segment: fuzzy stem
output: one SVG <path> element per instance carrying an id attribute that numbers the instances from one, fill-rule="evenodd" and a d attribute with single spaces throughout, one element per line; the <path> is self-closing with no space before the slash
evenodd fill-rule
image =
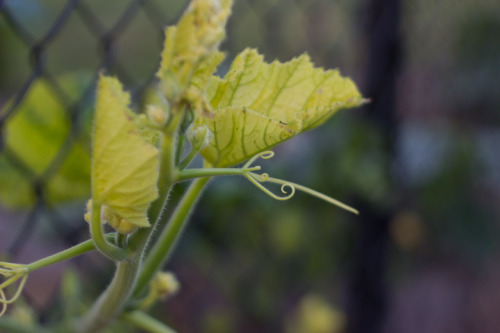
<path id="1" fill-rule="evenodd" d="M 78 333 L 96 333 L 113 322 L 123 309 L 125 304 L 129 297 L 133 288 L 139 267 L 139 258 L 136 256 L 128 260 L 119 262 L 113 279 L 107 289 L 102 294 L 85 317 L 77 329 Z"/>
<path id="2" fill-rule="evenodd" d="M 131 236 L 127 245 L 127 250 L 130 254 L 127 260 L 118 262 L 116 271 L 113 279 L 108 287 L 94 304 L 89 312 L 84 318 L 81 326 L 77 331 L 81 333 L 96 333 L 113 322 L 122 311 L 132 292 L 141 264 L 143 254 L 151 237 L 153 228 L 142 228 Z M 176 131 L 181 115 L 177 115 L 170 127 L 163 132 L 160 162 L 159 191 L 159 198 L 151 205 L 148 215 L 150 221 L 155 221 L 159 220 L 173 182 L 175 168 L 174 167 L 176 138 Z"/>
<path id="3" fill-rule="evenodd" d="M 145 288 L 154 275 L 168 258 L 172 252 L 187 223 L 189 215 L 194 207 L 203 189 L 210 178 L 200 178 L 193 181 L 174 211 L 166 227 L 162 232 L 148 255 L 139 275 L 134 294 L 136 297 Z"/>
<path id="4" fill-rule="evenodd" d="M 129 242 L 131 247 L 136 248 L 147 249 L 147 243 L 151 241 L 151 237 L 154 231 L 158 229 L 158 225 L 161 220 L 161 215 L 167 204 L 168 199 L 168 195 L 174 183 L 175 173 L 175 156 L 176 152 L 175 149 L 177 140 L 176 135 L 165 131 L 163 134 L 161 150 L 159 180 L 158 179 L 159 196 L 151 205 L 148 211 L 148 218 L 150 222 L 154 224 L 153 228 L 142 228 L 130 237 Z M 177 116 L 177 118 L 173 120 L 175 126 L 179 126 L 180 116 Z"/>
<path id="5" fill-rule="evenodd" d="M 173 183 L 172 179 L 175 168 L 174 164 L 175 154 L 174 148 L 176 139 L 164 134 L 162 142 L 161 157 L 161 166 L 159 179 L 158 183 L 159 191 L 158 199 L 153 202 L 148 212 L 148 217 L 151 223 L 153 223 L 158 220 L 166 204 L 166 200 L 171 187 Z"/>
<path id="6" fill-rule="evenodd" d="M 127 253 L 125 250 L 118 247 L 108 242 L 104 235 L 101 222 L 101 204 L 92 201 L 91 213 L 90 228 L 91 236 L 95 246 L 99 251 L 107 257 L 114 261 L 118 261 L 123 260 L 127 258 Z"/>

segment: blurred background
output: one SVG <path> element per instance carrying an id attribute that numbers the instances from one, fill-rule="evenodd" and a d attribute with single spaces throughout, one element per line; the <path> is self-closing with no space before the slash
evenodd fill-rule
<path id="1" fill-rule="evenodd" d="M 236 0 L 223 48 L 229 55 L 220 69 L 222 75 L 235 55 L 246 47 L 257 47 L 267 59 L 285 61 L 306 51 L 318 66 L 340 69 L 343 75 L 351 76 L 371 103 L 360 109 L 343 111 L 319 128 L 276 147 L 276 157 L 262 165 L 271 175 L 306 185 L 357 207 L 362 212 L 358 217 L 300 193 L 288 202 L 273 201 L 242 178 L 216 178 L 205 193 L 167 269 L 174 272 L 183 286 L 178 294 L 154 308 L 154 314 L 179 332 L 394 333 L 498 332 L 500 325 L 500 252 L 498 248 L 500 204 L 500 4 L 497 0 Z M 134 105 L 139 108 L 157 70 L 165 25 L 175 23 L 188 1 L 136 0 L 132 1 L 62 0 L 0 0 L 0 251 L 2 259 L 25 263 L 41 258 L 88 238 L 87 224 L 83 221 L 84 204 L 89 196 L 90 133 L 96 75 L 100 70 L 119 77 L 133 94 Z M 20 320 L 49 323 L 84 310 L 111 278 L 112 266 L 95 253 L 30 274 L 23 300 L 10 307 L 10 314 Z"/>

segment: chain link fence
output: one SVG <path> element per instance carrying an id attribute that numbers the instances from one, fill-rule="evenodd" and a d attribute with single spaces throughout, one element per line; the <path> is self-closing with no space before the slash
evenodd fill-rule
<path id="1" fill-rule="evenodd" d="M 26 1 L 3 1 L 2 6 L 2 33 L 8 52 L 4 52 L 3 89 L 8 93 L 3 95 L 4 106 L 0 120 L 2 131 L 2 153 L 7 163 L 19 172 L 19 177 L 29 180 L 33 202 L 17 236 L 10 239 L 11 243 L 6 248 L 8 253 L 16 254 L 29 239 L 29 234 L 40 214 L 47 213 L 61 234 L 71 233 L 71 224 L 64 223 L 47 199 L 47 186 L 51 179 L 58 173 L 82 131 L 82 114 L 92 107 L 92 98 L 98 73 L 102 71 L 118 76 L 131 91 L 134 103 L 139 103 L 147 86 L 153 81 L 163 41 L 163 28 L 177 17 L 186 5 L 186 1 L 167 4 L 157 1 L 111 2 L 107 4 L 95 4 L 90 1 L 69 1 L 65 3 Z M 317 59 L 327 59 L 336 43 L 322 44 L 318 37 L 310 38 L 317 35 L 303 11 L 313 3 L 309 1 L 253 2 L 240 1 L 236 5 L 236 14 L 228 29 L 229 38 L 226 44 L 230 51 L 230 57 L 247 45 L 259 47 L 266 53 L 286 59 L 310 49 Z M 23 102 L 37 83 L 42 81 L 49 94 L 66 110 L 66 119 L 69 123 L 68 134 L 49 163 L 43 167 L 30 165 L 6 141 L 8 123 L 22 107 Z M 61 73 L 83 71 L 91 77 L 85 77 L 85 86 L 76 93 L 61 86 Z M 310 11 L 319 13 L 325 8 L 334 13 L 339 4 L 330 5 L 326 2 L 317 2 Z M 324 35 L 331 29 L 327 26 L 321 28 Z M 342 32 L 332 28 L 339 39 Z M 72 242 L 75 237 L 62 237 Z M 4 101 L 7 96 L 13 96 L 9 102 Z M 321 44 L 304 48 L 308 44 Z M 345 29 L 339 22 L 335 24 Z M 325 18 L 323 24 L 329 24 Z M 286 32 L 291 27 L 295 30 Z"/>
<path id="2" fill-rule="evenodd" d="M 355 305 L 349 316 L 362 319 L 364 298 L 356 300 L 356 283 L 376 283 L 365 291 L 380 299 L 370 305 L 387 308 L 390 323 L 386 330 L 412 332 L 395 317 L 384 281 L 391 258 L 415 258 L 425 252 L 426 244 L 436 244 L 439 249 L 464 246 L 465 258 L 472 251 L 491 253 L 498 226 L 493 221 L 500 215 L 496 206 L 500 191 L 498 138 L 500 97 L 497 91 L 499 63 L 500 7 L 494 0 L 419 1 L 281 0 L 236 0 L 223 49 L 229 53 L 221 72 L 237 52 L 248 46 L 258 48 L 270 62 L 277 57 L 281 62 L 308 51 L 315 63 L 326 68 L 339 67 L 344 75 L 352 76 L 375 105 L 382 103 L 382 111 L 368 108 L 327 126 L 318 134 L 308 134 L 281 149 L 284 162 L 291 165 L 291 174 L 321 190 L 354 198 L 367 212 L 363 224 L 321 208 L 302 219 L 311 224 L 315 218 L 326 218 L 327 222 L 316 227 L 326 235 L 306 258 L 322 267 L 331 262 L 329 270 L 290 258 L 285 271 L 306 267 L 326 278 L 311 278 L 326 285 L 333 279 L 342 286 L 342 279 L 351 279 L 343 292 L 352 296 L 337 296 L 339 287 L 320 289 L 339 301 L 340 308 Z M 82 216 L 88 191 L 91 118 L 96 78 L 100 72 L 116 75 L 132 93 L 133 104 L 138 107 L 145 101 L 159 62 L 164 27 L 176 21 L 188 1 L 133 0 L 117 1 L 72 0 L 68 1 L 0 0 L 0 150 L 0 251 L 12 257 L 36 257 L 52 242 L 64 248 L 86 237 L 87 227 Z M 225 310 L 208 314 L 207 307 L 198 307 L 190 317 L 182 317 L 200 299 L 193 290 L 169 309 L 182 331 L 233 331 L 244 324 L 257 331 L 292 331 L 282 322 L 297 310 L 292 307 L 311 285 L 299 276 L 283 283 L 291 289 L 279 304 L 259 295 L 227 302 L 219 298 L 231 297 L 263 276 L 251 272 L 231 289 L 222 287 L 224 277 L 211 278 L 213 267 L 202 272 L 195 268 L 205 259 L 215 261 L 204 252 L 197 262 L 182 245 L 176 264 L 189 282 L 223 309 L 235 304 L 247 316 L 228 319 Z M 240 208 L 227 208 L 224 199 L 205 199 L 188 242 L 193 247 L 218 254 L 217 245 L 229 253 L 234 245 L 226 234 L 231 220 L 259 220 L 259 227 L 274 223 L 274 242 L 289 242 L 275 222 L 252 211 L 250 201 L 272 216 L 286 216 L 285 230 L 291 230 L 296 217 L 285 209 L 261 202 L 257 195 L 243 193 L 222 180 L 215 192 L 232 195 L 231 203 Z M 251 226 L 238 226 L 236 239 L 249 249 L 234 252 L 220 270 L 237 277 L 232 268 L 248 255 L 274 249 L 272 244 L 261 246 L 260 237 Z M 387 49 L 379 48 L 389 18 L 395 18 L 394 39 L 389 39 Z M 393 89 L 393 109 L 384 108 L 383 89 Z M 381 229 L 367 230 L 364 225 L 382 218 Z M 278 257 L 257 271 L 262 274 L 282 260 Z M 205 276 L 214 285 L 206 286 L 188 274 Z M 380 265 L 370 272 L 358 267 L 372 261 Z M 199 317 L 207 319 L 204 328 L 188 322 Z M 197 263 L 183 273 L 182 259 Z M 331 224 L 333 219 L 349 223 L 334 230 Z M 389 73 L 372 54 L 376 53 L 391 68 Z M 227 214 L 212 213 L 209 206 L 228 210 Z M 375 259 L 370 244 L 382 245 Z M 322 258 L 322 252 L 340 251 L 332 257 Z M 220 288 L 218 297 L 205 289 Z M 32 300 L 36 308 L 48 301 Z M 349 331 L 369 332 L 353 325 Z M 320 174 L 330 174 L 327 181 L 318 178 Z M 355 252 L 372 251 L 367 257 Z M 385 326 L 382 320 L 373 333 Z M 208 246 L 203 237 L 215 243 Z M 331 246 L 332 239 L 342 247 Z M 298 159 L 312 163 L 294 163 Z M 375 273 L 377 277 L 359 275 Z M 344 272 L 339 278 L 334 271 Z"/>

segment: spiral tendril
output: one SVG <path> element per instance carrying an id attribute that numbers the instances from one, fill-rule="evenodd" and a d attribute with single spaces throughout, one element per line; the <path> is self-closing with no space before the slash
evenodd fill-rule
<path id="1" fill-rule="evenodd" d="M 245 173 L 244 176 L 258 188 L 266 194 L 274 199 L 278 200 L 283 201 L 287 200 L 293 197 L 295 193 L 295 188 L 290 184 L 286 183 L 282 183 L 281 192 L 287 195 L 281 196 L 277 195 L 271 191 L 261 184 L 261 182 L 267 181 L 262 179 L 265 178 L 260 175 L 252 173 Z M 290 193 L 287 194 L 286 187 L 290 188 Z M 266 175 L 268 174 L 264 174 L 262 175 Z"/>
<path id="2" fill-rule="evenodd" d="M 226 175 L 240 175 L 245 177 L 259 189 L 272 198 L 278 200 L 287 200 L 293 197 L 297 190 L 301 191 L 355 214 L 360 214 L 357 210 L 339 201 L 321 193 L 299 184 L 275 178 L 269 176 L 269 174 L 264 172 L 260 174 L 253 172 L 262 170 L 260 165 L 253 165 L 258 158 L 265 159 L 269 159 L 274 156 L 274 152 L 270 151 L 265 151 L 251 157 L 241 168 L 209 168 L 181 170 L 178 181 L 199 177 L 210 177 Z M 281 193 L 284 195 L 279 195 L 274 193 L 261 183 L 268 182 L 281 185 Z"/>
<path id="3" fill-rule="evenodd" d="M 241 168 L 245 170 L 249 168 L 258 158 L 264 159 L 270 159 L 275 156 L 273 151 L 265 151 L 255 155 L 247 161 L 247 163 Z M 260 170 L 260 165 L 259 168 Z"/>
<path id="4" fill-rule="evenodd" d="M 269 174 L 265 173 L 259 174 L 254 173 L 251 171 L 257 171 L 261 170 L 261 166 L 251 166 L 258 158 L 264 159 L 270 159 L 275 156 L 273 151 L 265 151 L 255 155 L 251 158 L 245 164 L 241 169 L 243 171 L 242 175 L 244 176 L 258 188 L 266 194 L 272 198 L 278 200 L 282 201 L 290 199 L 295 193 L 295 189 L 292 185 L 287 182 L 282 182 L 281 192 L 286 196 L 280 196 L 274 193 L 260 183 L 266 182 L 269 178 Z M 290 193 L 285 189 L 290 187 Z"/>
<path id="5" fill-rule="evenodd" d="M 255 174 L 254 175 L 255 178 L 258 179 L 259 182 L 263 182 L 267 181 L 268 177 L 269 179 L 269 174 L 267 173 L 263 173 L 259 175 Z"/>
<path id="6" fill-rule="evenodd" d="M 285 194 L 287 194 L 288 193 L 287 188 L 289 189 L 292 196 L 294 195 L 295 191 L 295 187 L 292 185 L 288 183 L 283 183 L 281 187 L 281 192 Z"/>
<path id="7" fill-rule="evenodd" d="M 251 166 L 258 158 L 265 159 L 271 159 L 274 155 L 274 151 L 264 151 L 250 158 L 245 165 L 241 169 L 243 177 L 244 176 L 258 188 L 266 194 L 276 200 L 287 200 L 293 197 L 296 191 L 299 190 L 323 200 L 355 214 L 360 214 L 357 210 L 337 200 L 304 186 L 298 184 L 283 180 L 270 177 L 268 173 L 258 174 L 251 172 L 261 170 L 261 166 Z M 283 196 L 277 195 L 261 184 L 265 182 L 269 182 L 281 185 L 281 192 L 286 195 Z"/>

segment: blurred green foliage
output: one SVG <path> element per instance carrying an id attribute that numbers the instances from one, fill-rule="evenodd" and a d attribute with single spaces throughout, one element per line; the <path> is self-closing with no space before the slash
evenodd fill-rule
<path id="1" fill-rule="evenodd" d="M 2 129 L 4 142 L 3 150 L 7 153 L 0 155 L 0 199 L 4 205 L 13 208 L 26 208 L 32 205 L 36 198 L 33 187 L 33 183 L 44 181 L 47 177 L 46 192 L 46 199 L 52 203 L 62 203 L 77 199 L 84 199 L 89 195 L 90 165 L 90 138 L 91 114 L 88 110 L 77 116 L 77 122 L 81 128 L 77 136 L 73 138 L 70 132 L 78 130 L 71 122 L 71 115 L 59 97 L 45 80 L 41 79 L 33 85 L 14 114 Z M 62 76 L 60 83 L 64 90 L 66 95 L 71 96 L 75 99 L 82 95 L 86 88 L 90 83 L 91 75 L 79 74 Z M 62 161 L 58 155 L 67 148 L 69 151 Z M 5 109 L 9 108 L 10 103 L 6 103 Z M 26 176 L 27 170 L 31 177 Z"/>
<path id="2" fill-rule="evenodd" d="M 498 255 L 498 208 L 500 178 L 498 171 L 498 138 L 500 101 L 498 91 L 500 6 L 497 1 L 440 1 L 403 1 L 402 31 L 404 57 L 398 81 L 398 129 L 396 159 L 392 160 L 386 148 L 385 133 L 361 111 L 343 111 L 316 131 L 291 140 L 278 148 L 274 160 L 262 164 L 270 174 L 301 183 L 351 204 L 362 202 L 382 209 L 394 209 L 395 217 L 390 226 L 392 240 L 389 257 L 389 281 L 394 289 L 405 287 L 405 283 L 437 262 L 479 272 L 490 269 L 489 260 Z M 352 268 L 358 229 L 365 222 L 363 213 L 357 218 L 301 193 L 288 202 L 275 202 L 256 190 L 241 177 L 214 180 L 206 193 L 168 269 L 177 273 L 182 285 L 181 292 L 155 311 L 181 332 L 258 332 L 283 332 L 288 322 L 301 319 L 300 305 L 307 294 L 320 295 L 341 313 L 346 301 L 346 283 Z M 327 68 L 340 67 L 343 73 L 362 83 L 366 44 L 361 19 L 365 1 L 300 0 L 236 1 L 224 48 L 229 51 L 228 60 L 247 46 L 260 48 L 268 61 L 278 58 L 283 61 L 307 51 L 315 62 Z M 155 71 L 162 38 L 159 27 L 142 10 L 113 44 L 116 48 L 110 74 L 128 72 L 120 76 L 129 88 L 142 83 Z M 33 91 L 55 107 L 41 111 L 41 102 L 27 100 L 21 109 L 39 116 L 41 112 L 52 112 L 54 126 L 49 138 L 44 136 L 47 130 L 21 114 L 7 122 L 6 133 L 15 125 L 16 151 L 22 152 L 27 138 L 39 137 L 41 160 L 33 161 L 22 155 L 38 171 L 44 170 L 68 131 L 68 121 L 52 94 L 45 96 L 42 82 Z M 48 69 L 56 74 L 82 69 L 94 71 L 100 60 L 100 44 L 75 16 L 49 48 Z M 0 52 L 0 97 L 4 100 L 18 88 L 29 73 L 29 48 L 20 42 L 13 31 L 0 19 L 0 36 L 7 52 Z M 1 194 L 3 206 L 16 201 L 26 204 L 32 201 L 31 179 L 24 179 L 3 153 L 0 157 L 0 181 L 17 183 L 17 192 Z M 85 158 L 77 153 L 71 164 L 60 169 L 51 183 L 53 201 L 62 201 L 57 194 L 69 181 L 78 183 L 75 194 L 84 194 Z M 41 1 L 29 11 L 15 11 L 32 32 L 43 32 L 61 8 L 62 1 Z M 88 4 L 109 28 L 126 8 L 125 2 L 88 0 Z M 183 8 L 185 1 L 156 1 L 163 24 L 174 19 Z M 77 145 L 85 152 L 87 140 L 81 137 Z M 179 185 L 172 200 L 182 191 Z"/>

